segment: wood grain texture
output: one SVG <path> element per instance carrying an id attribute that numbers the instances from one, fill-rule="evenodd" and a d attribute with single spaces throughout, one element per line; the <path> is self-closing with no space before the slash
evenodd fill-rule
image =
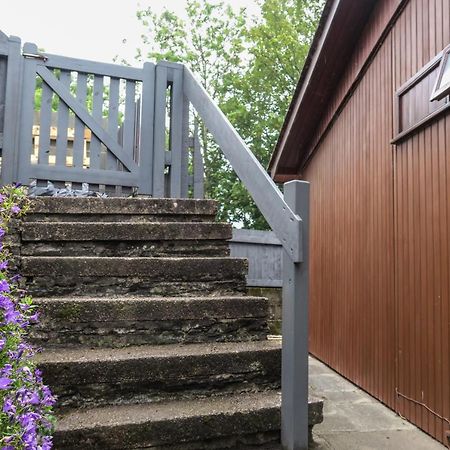
<path id="1" fill-rule="evenodd" d="M 330 98 L 316 142 L 317 149 L 305 168 L 304 178 L 311 182 L 311 285 L 310 340 L 312 353 L 443 443 L 444 433 L 450 429 L 450 209 L 450 116 L 447 110 L 395 146 L 389 143 L 397 131 L 395 94 L 450 42 L 450 6 L 447 0 L 410 0 L 390 30 L 365 72 L 340 110 L 336 106 L 361 62 L 362 49 L 369 38 L 385 20 L 387 1 L 380 1 L 365 30 L 366 36 L 356 43 L 354 54 L 335 94 Z M 426 82 L 418 83 L 413 94 L 405 97 L 401 120 L 409 125 L 438 106 L 427 104 L 433 85 L 431 77 Z"/>

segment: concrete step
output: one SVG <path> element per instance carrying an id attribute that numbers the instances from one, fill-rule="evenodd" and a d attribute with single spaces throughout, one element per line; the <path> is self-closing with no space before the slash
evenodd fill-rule
<path id="1" fill-rule="evenodd" d="M 107 296 L 128 294 L 133 295 L 152 295 L 175 296 L 221 294 L 226 295 L 244 293 L 246 289 L 246 281 L 247 261 L 242 258 L 220 257 L 162 258 L 144 257 L 40 257 L 27 256 L 21 258 L 21 272 L 25 279 L 28 291 L 35 296 L 63 296 L 69 294 L 78 296 L 89 295 Z"/>
<path id="2" fill-rule="evenodd" d="M 37 357 L 39 367 L 43 370 L 45 383 L 49 385 L 58 398 L 58 408 L 75 408 L 97 405 L 154 402 L 177 398 L 189 398 L 230 393 L 241 393 L 280 387 L 281 365 L 281 344 L 276 341 L 258 341 L 260 342 L 174 345 L 141 346 L 118 349 L 69 349 L 47 350 Z"/>
<path id="3" fill-rule="evenodd" d="M 213 398 L 166 402 L 162 403 L 103 407 L 75 411 L 61 416 L 57 422 L 54 438 L 55 448 L 76 450 L 81 449 L 99 450 L 140 449 L 146 448 L 174 450 L 238 449 L 252 447 L 265 449 L 279 442 L 280 430 L 280 406 L 281 396 L 276 390 L 251 394 L 243 394 Z M 309 428 L 322 421 L 322 402 L 312 398 L 309 403 Z"/>
<path id="4" fill-rule="evenodd" d="M 228 240 L 232 238 L 232 229 L 231 224 L 207 222 L 139 222 L 133 223 L 101 222 L 34 222 L 22 224 L 21 238 L 22 242 L 21 254 L 31 256 L 135 256 L 139 257 L 180 256 L 229 256 Z"/>
<path id="5" fill-rule="evenodd" d="M 151 345 L 181 343 L 224 342 L 262 340 L 267 337 L 268 300 L 263 297 L 240 297 L 118 297 L 114 298 L 90 297 L 36 298 L 35 302 L 42 314 L 39 324 L 33 327 L 31 337 L 34 343 L 41 347 L 123 347 L 133 345 Z"/>
<path id="6" fill-rule="evenodd" d="M 32 208 L 24 219 L 26 222 L 39 221 L 60 221 L 77 222 L 83 221 L 94 222 L 103 221 L 110 222 L 114 221 L 123 222 L 150 222 L 154 221 L 159 222 L 165 221 L 174 222 L 187 221 L 192 222 L 213 221 L 217 212 L 217 202 L 212 200 L 176 199 L 128 198 L 73 198 L 39 197 L 32 200 Z"/>

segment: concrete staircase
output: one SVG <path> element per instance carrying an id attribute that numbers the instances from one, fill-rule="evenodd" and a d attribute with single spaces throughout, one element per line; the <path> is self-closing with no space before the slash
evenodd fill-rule
<path id="1" fill-rule="evenodd" d="M 229 257 L 227 240 L 231 238 L 230 225 L 215 223 L 216 203 L 204 200 L 61 198 L 39 198 L 34 201 L 32 211 L 21 225 L 20 240 L 21 269 L 31 293 L 43 312 L 41 323 L 33 332 L 32 340 L 45 349 L 39 357 L 45 380 L 59 397 L 55 449 L 232 449 L 276 446 L 279 441 L 280 413 L 280 342 L 267 340 L 268 305 L 266 298 L 246 297 L 246 260 Z M 310 426 L 321 421 L 321 403 L 313 400 L 310 404 Z"/>

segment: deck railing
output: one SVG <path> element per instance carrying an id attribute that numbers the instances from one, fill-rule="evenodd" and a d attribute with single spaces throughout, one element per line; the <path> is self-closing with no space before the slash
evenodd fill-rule
<path id="1" fill-rule="evenodd" d="M 282 442 L 285 449 L 308 449 L 308 250 L 309 184 L 302 181 L 293 181 L 285 184 L 283 194 L 218 107 L 188 68 L 183 65 L 163 62 L 157 64 L 145 63 L 143 68 L 133 68 L 38 53 L 37 45 L 26 43 L 21 51 L 20 40 L 0 34 L 0 91 L 3 85 L 4 114 L 1 177 L 2 184 L 17 181 L 27 184 L 32 180 L 76 185 L 87 181 L 93 189 L 105 190 L 117 195 L 133 192 L 158 197 L 186 198 L 190 195 L 203 197 L 203 166 L 196 125 L 192 126 L 192 112 L 203 122 L 255 202 L 283 246 Z M 52 112 L 57 114 L 56 141 L 53 149 L 51 136 Z M 33 142 L 33 127 L 39 127 L 39 142 Z M 73 121 L 74 127 L 71 145 L 68 131 Z M 39 109 L 39 124 L 34 124 L 35 109 Z M 37 88 L 40 96 L 40 106 L 36 100 Z"/>

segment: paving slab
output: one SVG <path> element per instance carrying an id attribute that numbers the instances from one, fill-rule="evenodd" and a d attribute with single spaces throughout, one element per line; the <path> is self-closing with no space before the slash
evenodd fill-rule
<path id="1" fill-rule="evenodd" d="M 445 447 L 372 397 L 316 359 L 311 357 L 309 362 L 310 376 L 310 392 L 315 396 L 324 400 L 324 421 L 313 428 L 314 444 L 310 447 L 319 450 L 385 450 L 444 450 Z"/>

